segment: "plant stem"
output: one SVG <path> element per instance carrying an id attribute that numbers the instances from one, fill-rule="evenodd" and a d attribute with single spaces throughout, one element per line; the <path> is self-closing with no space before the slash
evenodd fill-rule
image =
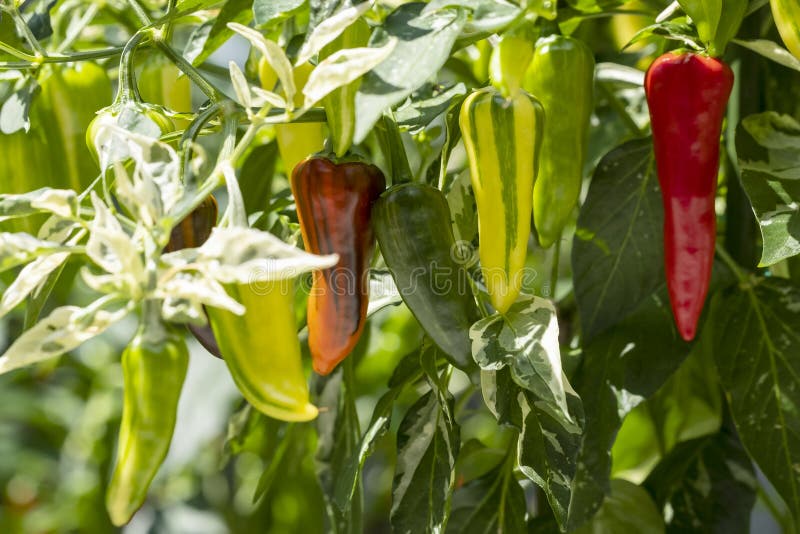
<path id="1" fill-rule="evenodd" d="M 151 20 L 149 16 L 143 6 L 136 0 L 128 0 L 128 3 L 142 24 L 146 26 L 151 24 Z"/>
<path id="2" fill-rule="evenodd" d="M 555 301 L 557 294 L 557 287 L 559 275 L 561 239 L 557 239 L 554 244 L 553 257 L 551 269 L 550 284 L 552 301 Z"/>
<path id="3" fill-rule="evenodd" d="M 118 91 L 115 103 L 130 101 L 141 102 L 141 98 L 138 91 L 133 64 L 133 59 L 136 48 L 140 45 L 146 34 L 142 32 L 138 32 L 129 39 L 125 46 L 120 60 L 119 71 L 119 84 Z"/>
<path id="4" fill-rule="evenodd" d="M 642 137 L 644 134 L 640 127 L 635 122 L 632 118 L 623 104 L 619 100 L 615 94 L 610 90 L 606 84 L 602 82 L 597 82 L 599 87 L 608 100 L 609 104 L 617 113 L 631 132 L 637 137 Z"/>
<path id="5" fill-rule="evenodd" d="M 196 84 L 207 97 L 214 102 L 222 100 L 224 96 L 200 74 L 198 70 L 185 59 L 182 55 L 178 53 L 166 42 L 160 38 L 156 40 L 156 44 L 169 59 Z"/>
<path id="6" fill-rule="evenodd" d="M 19 50 L 12 46 L 4 42 L 0 41 L 0 51 L 6 52 L 20 59 L 21 59 L 33 62 L 38 62 L 41 58 L 23 51 Z"/>
<path id="7" fill-rule="evenodd" d="M 737 262 L 733 258 L 719 243 L 716 248 L 716 253 L 731 270 L 740 282 L 744 283 L 748 282 L 748 278 L 745 272 Z"/>
<path id="8" fill-rule="evenodd" d="M 21 15 L 17 8 L 15 3 L 11 2 L 9 7 L 4 7 L 3 10 L 9 14 L 13 20 L 17 28 L 23 35 L 35 52 L 40 56 L 48 56 L 44 48 L 33 34 L 28 25 Z"/>

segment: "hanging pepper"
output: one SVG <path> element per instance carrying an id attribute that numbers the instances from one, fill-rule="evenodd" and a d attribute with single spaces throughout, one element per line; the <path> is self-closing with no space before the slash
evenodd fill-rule
<path id="1" fill-rule="evenodd" d="M 309 344 L 315 371 L 326 376 L 351 352 L 358 340 L 364 327 L 368 302 L 368 268 L 374 250 L 375 240 L 371 222 L 372 206 L 385 188 L 385 179 L 378 167 L 358 161 L 334 161 L 328 158 L 315 156 L 304 160 L 293 171 L 291 184 L 306 251 L 316 254 L 339 254 L 339 262 L 333 267 L 315 272 L 308 302 L 308 320 Z"/>
<path id="2" fill-rule="evenodd" d="M 54 161 L 42 155 L 48 153 L 48 146 L 43 137 L 45 128 L 35 126 L 39 123 L 33 123 L 30 132 L 19 131 L 9 134 L 0 134 L 0 192 L 8 194 L 21 194 L 44 187 L 53 187 L 50 179 L 54 174 L 53 167 Z M 35 236 L 47 217 L 43 215 L 32 216 L 0 221 L 0 231 L 7 232 L 25 232 Z"/>
<path id="3" fill-rule="evenodd" d="M 171 61 L 162 54 L 156 53 L 150 53 L 142 63 L 137 77 L 138 89 L 143 100 L 163 107 L 178 113 L 187 113 L 192 111 L 191 86 L 190 79 Z M 190 121 L 186 119 L 173 118 L 173 122 L 178 129 L 184 129 L 189 125 Z"/>
<path id="4" fill-rule="evenodd" d="M 780 35 L 784 43 L 789 50 L 796 58 L 800 59 L 800 4 L 795 0 L 770 0 L 770 4 L 774 19 Z"/>
<path id="5" fill-rule="evenodd" d="M 309 122 L 305 123 L 300 122 L 296 123 L 279 124 L 275 126 L 278 149 L 288 175 L 304 158 L 323 150 L 326 138 L 324 123 Z M 294 107 L 301 107 L 303 103 L 303 96 L 302 91 L 314 67 L 309 62 L 294 68 L 294 79 L 296 90 L 294 97 Z M 262 88 L 273 92 L 278 80 L 277 74 L 268 62 L 263 57 L 259 63 L 259 76 Z"/>
<path id="6" fill-rule="evenodd" d="M 244 397 L 254 408 L 271 417 L 286 421 L 309 421 L 317 416 L 318 410 L 309 400 L 309 392 L 303 369 L 294 308 L 294 279 L 236 285 L 232 284 L 226 285 L 227 294 L 243 305 L 247 311 L 241 316 L 226 310 L 210 307 L 207 311 L 219 349 L 238 388 Z"/>
<path id="7" fill-rule="evenodd" d="M 188 366 L 188 351 L 183 337 L 161 322 L 157 303 L 147 302 L 145 306 L 144 318 L 135 336 L 122 355 L 122 363 L 124 382 L 124 398 L 122 418 L 119 434 L 116 464 L 106 495 L 106 506 L 113 524 L 119 526 L 127 523 L 144 501 L 150 484 L 168 452 L 175 425 L 178 402 Z"/>
<path id="8" fill-rule="evenodd" d="M 123 52 L 120 62 L 117 94 L 112 104 L 98 111 L 88 128 L 86 135 L 86 143 L 92 155 L 104 170 L 114 162 L 123 160 L 129 157 L 126 147 L 120 146 L 107 136 L 98 136 L 105 125 L 112 125 L 156 139 L 175 130 L 175 124 L 162 107 L 144 102 L 139 91 L 133 65 L 133 54 L 136 48 L 132 46 Z"/>
<path id="9" fill-rule="evenodd" d="M 323 99 L 323 105 L 325 110 L 334 153 L 340 157 L 344 156 L 352 145 L 355 128 L 355 97 L 361 82 L 361 77 L 357 80 L 335 90 Z M 367 46 L 370 35 L 370 28 L 364 19 L 359 19 L 344 30 L 340 36 L 332 42 L 324 47 L 320 53 L 321 60 L 340 50 Z"/>
<path id="10" fill-rule="evenodd" d="M 534 188 L 533 207 L 534 220 L 541 247 L 548 248 L 559 238 L 579 198 L 587 150 L 590 119 L 593 107 L 594 59 L 592 51 L 581 41 L 568 37 L 554 35 L 539 40 L 525 78 L 524 88 L 542 102 L 547 117 L 554 119 L 545 121 L 537 178 Z"/>
<path id="11" fill-rule="evenodd" d="M 715 200 L 719 163 L 720 135 L 726 107 L 733 85 L 733 72 L 721 60 L 692 53 L 670 53 L 659 57 L 648 70 L 645 81 L 645 89 L 650 110 L 656 161 L 665 214 L 664 238 L 666 277 L 674 317 L 681 336 L 688 341 L 694 338 L 708 289 L 713 262 L 716 233 Z"/>
<path id="12" fill-rule="evenodd" d="M 491 54 L 489 66 L 489 74 L 492 85 L 496 88 L 506 97 L 517 93 L 522 85 L 526 70 L 533 56 L 533 46 L 528 38 L 511 34 L 503 35 Z"/>
<path id="13" fill-rule="evenodd" d="M 196 248 L 201 246 L 209 237 L 216 223 L 218 214 L 218 206 L 214 195 L 210 195 L 185 218 L 174 227 L 171 233 L 170 240 L 165 248 L 165 252 L 172 252 L 188 248 Z M 210 353 L 217 357 L 221 357 L 219 348 L 210 325 L 198 326 L 189 323 L 188 328 L 201 345 Z"/>
<path id="14" fill-rule="evenodd" d="M 373 216 L 375 231 L 382 254 L 404 301 L 430 338 L 438 345 L 453 364 L 464 371 L 472 365 L 471 341 L 469 335 L 470 328 L 481 316 L 475 301 L 465 263 L 470 259 L 456 245 L 447 201 L 441 191 L 431 186 L 417 183 L 407 183 L 392 187 L 383 194 L 375 206 Z"/>
<path id="15" fill-rule="evenodd" d="M 112 86 L 105 69 L 92 62 L 81 62 L 69 67 L 54 66 L 46 69 L 40 76 L 41 93 L 33 99 L 30 118 L 44 129 L 48 157 L 57 162 L 58 169 L 49 185 L 53 187 L 68 187 L 80 192 L 90 185 L 99 173 L 99 169 L 84 141 L 87 131 L 96 111 L 109 105 L 112 97 Z"/>
<path id="16" fill-rule="evenodd" d="M 216 200 L 213 195 L 209 195 L 185 218 L 176 225 L 172 230 L 170 238 L 164 252 L 172 252 L 188 248 L 195 248 L 200 246 L 207 240 L 216 224 L 218 215 L 218 205 Z"/>
<path id="17" fill-rule="evenodd" d="M 544 110 L 536 98 L 521 90 L 506 99 L 496 89 L 486 88 L 472 93 L 463 103 L 460 114 L 460 125 L 470 166 L 471 179 L 478 211 L 479 251 L 483 277 L 493 306 L 501 313 L 505 313 L 521 292 L 532 209 L 533 188 L 537 170 L 544 118 Z"/>

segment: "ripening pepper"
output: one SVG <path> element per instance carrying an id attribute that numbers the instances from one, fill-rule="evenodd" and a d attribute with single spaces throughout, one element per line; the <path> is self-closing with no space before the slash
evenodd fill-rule
<path id="1" fill-rule="evenodd" d="M 256 409 L 273 418 L 286 421 L 307 421 L 316 418 L 318 410 L 309 400 L 309 391 L 303 370 L 294 305 L 294 279 L 284 279 L 272 281 L 238 285 L 226 284 L 226 290 L 231 297 L 242 304 L 246 311 L 242 316 L 218 308 L 208 307 L 207 312 L 219 349 L 238 388 L 246 400 Z"/>
<path id="2" fill-rule="evenodd" d="M 504 97 L 515 94 L 522 86 L 527 68 L 532 59 L 533 53 L 533 46 L 530 40 L 524 36 L 519 36 L 510 34 L 502 36 L 490 55 L 489 74 L 492 85 L 500 91 Z"/>
<path id="3" fill-rule="evenodd" d="M 278 149 L 288 175 L 304 158 L 323 150 L 326 138 L 324 124 L 315 122 L 299 122 L 295 123 L 279 124 L 275 126 Z M 302 91 L 314 67 L 309 62 L 294 68 L 294 79 L 297 93 L 293 96 L 295 108 L 303 105 L 303 96 Z M 277 74 L 267 60 L 262 58 L 259 63 L 259 79 L 263 88 L 270 91 L 274 91 L 278 80 Z"/>
<path id="4" fill-rule="evenodd" d="M 115 143 L 107 136 L 103 137 L 99 136 L 105 125 L 112 125 L 156 139 L 176 130 L 175 124 L 162 106 L 144 102 L 139 91 L 130 56 L 123 55 L 120 65 L 117 93 L 111 105 L 97 111 L 86 132 L 86 144 L 95 160 L 99 163 L 103 171 L 116 161 L 120 161 L 128 158 L 127 148 Z"/>
<path id="5" fill-rule="evenodd" d="M 217 200 L 210 194 L 206 199 L 185 218 L 176 225 L 172 230 L 169 242 L 165 248 L 164 252 L 172 252 L 188 248 L 196 248 L 201 246 L 208 238 L 217 222 L 218 210 Z M 210 325 L 199 326 L 188 323 L 188 328 L 201 345 L 210 353 L 217 357 L 221 357 L 219 348 Z"/>
<path id="6" fill-rule="evenodd" d="M 0 160 L 0 192 L 7 194 L 20 194 L 46 187 L 53 187 L 51 179 L 53 175 L 54 161 L 47 157 L 41 157 L 49 150 L 44 138 L 44 128 L 33 128 L 27 133 L 21 130 L 10 134 L 0 133 L 0 152 L 3 156 Z M 47 219 L 43 214 L 34 216 L 0 221 L 0 231 L 7 232 L 25 232 L 35 236 L 40 226 Z"/>
<path id="7" fill-rule="evenodd" d="M 340 157 L 344 156 L 352 145 L 355 128 L 355 97 L 361 82 L 361 78 L 335 90 L 323 99 L 322 103 L 325 109 L 332 144 L 333 152 Z M 321 60 L 340 50 L 367 46 L 370 35 L 370 28 L 364 19 L 359 19 L 344 30 L 340 36 L 321 50 L 320 55 Z"/>
<path id="8" fill-rule="evenodd" d="M 770 4 L 774 19 L 780 35 L 784 43 L 789 50 L 796 58 L 800 59 L 800 4 L 795 0 L 770 0 Z"/>
<path id="9" fill-rule="evenodd" d="M 666 278 L 674 317 L 681 336 L 688 341 L 694 338 L 709 286 L 714 255 L 716 232 L 715 201 L 719 164 L 721 128 L 734 79 L 731 69 L 721 60 L 692 53 L 676 53 L 670 52 L 658 58 L 648 70 L 645 81 L 645 89 L 650 110 L 656 161 L 665 214 L 664 237 Z"/>
<path id="10" fill-rule="evenodd" d="M 547 117 L 554 119 L 545 121 L 537 178 L 534 188 L 533 207 L 534 220 L 541 247 L 547 248 L 558 240 L 579 198 L 583 175 L 583 168 L 587 153 L 590 119 L 593 107 L 594 59 L 592 51 L 582 41 L 569 37 L 554 35 L 539 40 L 525 78 L 524 88 L 542 103 Z"/>
<path id="11" fill-rule="evenodd" d="M 494 89 L 485 88 L 469 95 L 461 107 L 460 125 L 469 162 L 472 186 L 475 194 L 478 214 L 479 249 L 483 278 L 493 306 L 499 313 L 505 313 L 520 294 L 530 232 L 533 194 L 543 129 L 544 111 L 538 100 L 521 89 L 507 99 Z"/>
<path id="12" fill-rule="evenodd" d="M 135 336 L 122 355 L 122 363 L 124 382 L 124 397 L 122 419 L 119 434 L 116 463 L 106 495 L 106 506 L 113 524 L 119 526 L 128 522 L 144 501 L 150 484 L 167 454 L 175 426 L 178 403 L 183 383 L 187 372 L 189 355 L 183 336 L 177 333 L 161 322 L 156 303 L 146 301 L 144 318 Z"/>
<path id="13" fill-rule="evenodd" d="M 372 213 L 375 231 L 382 254 L 404 301 L 426 333 L 456 367 L 466 371 L 473 363 L 469 329 L 481 316 L 474 298 L 468 273 L 465 267 L 470 258 L 463 257 L 464 251 L 458 249 L 453 233 L 449 207 L 442 192 L 428 184 L 406 183 L 392 187 L 381 196 Z"/>
<path id="14" fill-rule="evenodd" d="M 385 178 L 378 167 L 359 161 L 334 161 L 325 157 L 316 156 L 304 160 L 293 171 L 291 184 L 305 248 L 309 252 L 322 255 L 339 254 L 339 261 L 335 266 L 314 273 L 313 283 L 308 302 L 308 337 L 314 370 L 321 375 L 327 375 L 352 351 L 360 336 L 365 324 L 369 290 L 368 269 L 375 245 L 375 238 L 371 222 L 373 205 L 385 188 Z"/>
<path id="15" fill-rule="evenodd" d="M 112 86 L 105 69 L 92 62 L 81 62 L 69 67 L 50 67 L 41 73 L 39 79 L 41 91 L 33 100 L 31 110 L 31 121 L 43 127 L 48 157 L 57 163 L 58 170 L 51 183 L 50 187 L 68 187 L 80 192 L 90 185 L 99 173 L 99 169 L 85 143 L 86 132 L 97 110 L 110 105 L 112 97 Z"/>
<path id="16" fill-rule="evenodd" d="M 171 61 L 162 54 L 158 53 L 150 53 L 141 65 L 137 78 L 138 89 L 143 100 L 163 107 L 178 113 L 188 113 L 192 111 L 191 87 L 190 79 Z M 173 122 L 178 129 L 184 129 L 189 125 L 190 121 L 186 119 L 173 118 Z"/>

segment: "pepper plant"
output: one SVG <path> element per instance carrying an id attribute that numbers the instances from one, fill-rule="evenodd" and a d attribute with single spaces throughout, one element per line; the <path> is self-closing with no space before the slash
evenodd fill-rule
<path id="1" fill-rule="evenodd" d="M 1 0 L 0 5 L 0 310 L 5 332 L 0 371 L 0 457 L 24 459 L 0 462 L 0 531 L 112 532 L 132 521 L 155 531 L 193 531 L 172 514 L 177 506 L 192 507 L 230 532 L 748 532 L 755 523 L 791 533 L 800 526 L 800 188 L 800 9 L 790 0 L 446 0 L 414 1 L 286 0 Z M 215 381 L 235 388 L 235 403 L 216 408 L 230 423 L 181 475 L 163 473 L 188 427 L 201 425 L 185 416 L 195 365 L 214 369 Z M 83 410 L 81 434 L 61 420 L 26 412 L 57 388 L 69 390 Z M 82 484 L 52 482 L 38 460 L 63 454 L 60 472 L 83 472 Z M 40 432 L 53 438 L 30 454 L 25 439 Z"/>

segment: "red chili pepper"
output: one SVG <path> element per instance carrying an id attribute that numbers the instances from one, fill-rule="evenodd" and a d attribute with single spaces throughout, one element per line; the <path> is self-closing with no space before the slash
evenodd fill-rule
<path id="1" fill-rule="evenodd" d="M 364 327 L 368 302 L 368 268 L 376 244 L 371 222 L 372 206 L 385 188 L 385 179 L 381 171 L 373 165 L 357 161 L 334 162 L 325 157 L 316 156 L 305 159 L 294 168 L 291 184 L 306 250 L 315 254 L 339 254 L 337 266 L 314 273 L 313 284 L 308 302 L 308 320 L 309 345 L 315 371 L 322 375 L 329 374 L 354 348 Z"/>
<path id="2" fill-rule="evenodd" d="M 720 136 L 726 107 L 733 85 L 733 72 L 722 60 L 692 53 L 671 53 L 659 57 L 649 69 L 645 81 L 645 88 L 650 111 L 657 168 L 665 212 L 664 240 L 667 283 L 674 317 L 681 335 L 687 342 L 694 338 L 708 289 L 713 262 L 716 233 L 715 199 L 719 162 Z"/>
<path id="3" fill-rule="evenodd" d="M 172 252 L 188 248 L 200 247 L 209 237 L 217 221 L 218 211 L 218 205 L 216 199 L 210 194 L 206 199 L 176 226 L 172 230 L 169 242 L 165 248 L 165 252 Z M 221 358 L 221 353 L 210 325 L 198 326 L 188 324 L 188 328 L 201 345 L 216 357 Z"/>

